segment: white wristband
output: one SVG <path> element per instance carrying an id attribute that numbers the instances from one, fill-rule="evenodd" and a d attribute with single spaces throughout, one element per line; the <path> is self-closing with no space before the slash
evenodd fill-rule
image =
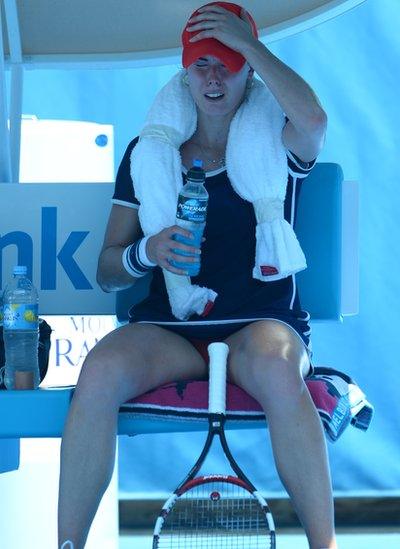
<path id="1" fill-rule="evenodd" d="M 139 257 L 141 262 L 145 265 L 149 267 L 153 267 L 157 266 L 157 263 L 153 263 L 148 257 L 146 251 L 146 246 L 147 242 L 151 235 L 149 235 L 142 238 L 139 243 L 138 250 Z"/>
<path id="2" fill-rule="evenodd" d="M 149 261 L 144 249 L 144 254 L 140 255 L 140 246 L 142 245 L 142 241 L 145 240 L 144 247 L 148 238 L 144 239 L 140 239 L 129 246 L 125 249 L 122 255 L 122 262 L 125 269 L 130 275 L 136 278 L 144 276 L 157 265 Z"/>

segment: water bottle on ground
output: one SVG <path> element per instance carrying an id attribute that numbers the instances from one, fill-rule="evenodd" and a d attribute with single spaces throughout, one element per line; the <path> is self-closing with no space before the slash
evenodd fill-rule
<path id="1" fill-rule="evenodd" d="M 193 163 L 193 167 L 187 172 L 186 182 L 179 194 L 178 201 L 176 219 L 175 224 L 192 232 L 194 240 L 187 238 L 179 234 L 174 234 L 173 239 L 188 245 L 200 248 L 206 221 L 207 208 L 209 195 L 204 186 L 205 180 L 205 173 L 203 169 L 201 160 L 195 159 Z M 200 271 L 200 262 L 196 263 L 190 263 L 171 261 L 171 264 L 177 268 L 184 269 L 187 271 L 189 276 L 197 276 Z M 200 257 L 196 254 L 194 254 L 177 249 L 173 249 L 174 253 L 185 256 L 196 257 Z"/>
<path id="2" fill-rule="evenodd" d="M 32 283 L 27 277 L 27 268 L 23 266 L 16 266 L 13 270 L 13 277 L 10 283 L 5 287 L 3 297 L 3 334 L 5 350 L 5 373 L 4 382 L 7 389 L 36 389 L 40 382 L 40 376 L 38 358 L 39 325 L 38 320 L 38 293 Z"/>

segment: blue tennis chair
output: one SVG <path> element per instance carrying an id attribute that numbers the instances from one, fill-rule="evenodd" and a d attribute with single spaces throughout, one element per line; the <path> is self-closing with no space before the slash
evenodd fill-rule
<path id="1" fill-rule="evenodd" d="M 343 316 L 357 314 L 358 310 L 358 187 L 356 182 L 345 182 L 339 165 L 331 163 L 321 163 L 316 165 L 312 172 L 303 183 L 298 206 L 298 216 L 295 225 L 297 235 L 307 258 L 308 268 L 296 275 L 302 308 L 310 312 L 312 322 L 343 321 Z M 9 446 L 16 448 L 15 440 L 21 437 L 61 437 L 73 391 L 73 387 L 39 389 L 35 391 L 0 391 L 0 439 L 13 439 Z M 94 300 L 88 303 L 79 298 L 84 292 L 76 291 L 76 299 L 65 301 L 62 290 L 54 291 L 41 309 L 40 314 L 110 314 L 115 311 L 120 324 L 126 322 L 128 310 L 131 305 L 142 300 L 148 293 L 151 274 L 141 279 L 131 288 L 117 293 L 116 304 L 104 306 L 99 310 L 94 302 L 103 298 L 101 290 L 94 288 Z M 68 214 L 70 222 L 92 215 L 96 216 L 93 232 L 94 248 L 100 248 L 104 232 L 104 225 L 98 223 L 100 207 L 94 203 L 98 194 L 102 194 L 105 218 L 112 190 L 112 185 L 69 185 L 68 193 L 85 197 Z M 119 425 L 119 434 L 134 434 L 151 431 L 180 430 L 182 426 L 167 424 L 158 426 L 150 421 L 129 420 L 121 415 Z M 0 186 L 0 194 L 10 192 L 21 195 L 36 193 L 39 201 L 43 195 L 43 186 L 49 196 L 49 185 L 26 185 Z M 18 466 L 11 452 L 6 452 L 3 440 L 3 450 L 0 454 L 0 471 L 12 465 Z M 32 208 L 32 197 L 20 198 L 19 203 L 26 203 L 28 208 Z M 206 429 L 206 425 L 200 426 L 193 425 L 194 430 Z M 56 185 L 53 193 L 64 185 Z M 186 424 L 185 430 L 191 430 Z"/>

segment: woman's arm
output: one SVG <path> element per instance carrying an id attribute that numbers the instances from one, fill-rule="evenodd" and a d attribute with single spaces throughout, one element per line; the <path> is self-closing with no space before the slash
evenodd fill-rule
<path id="1" fill-rule="evenodd" d="M 283 130 L 282 139 L 285 147 L 296 154 L 301 160 L 308 162 L 316 158 L 324 143 L 327 124 L 327 116 L 312 88 L 296 73 L 270 52 L 265 45 L 252 35 L 250 22 L 243 8 L 240 18 L 218 5 L 202 7 L 199 15 L 191 18 L 192 26 L 188 28 L 191 32 L 199 31 L 190 41 L 195 42 L 204 38 L 215 38 L 244 56 L 251 67 L 260 76 L 276 99 L 289 120 Z"/>
<path id="2" fill-rule="evenodd" d="M 132 286 L 138 278 L 128 273 L 123 262 L 123 253 L 128 246 L 142 238 L 143 234 L 139 222 L 137 209 L 114 204 L 111 211 L 101 252 L 99 257 L 97 273 L 97 282 L 105 292 L 118 291 Z M 136 269 L 140 269 L 149 262 L 154 266 L 157 265 L 175 274 L 187 276 L 186 270 L 177 268 L 170 264 L 169 260 L 182 261 L 182 252 L 195 254 L 191 257 L 185 257 L 185 262 L 196 264 L 199 260 L 200 249 L 174 240 L 172 235 L 179 234 L 186 238 L 191 238 L 191 232 L 176 225 L 164 229 L 147 239 L 144 252 L 145 256 L 140 255 L 141 265 L 133 265 Z M 174 252 L 173 250 L 180 250 L 180 254 Z"/>
<path id="3" fill-rule="evenodd" d="M 327 116 L 313 90 L 300 76 L 271 53 L 264 44 L 259 41 L 253 40 L 247 47 L 243 54 L 253 69 L 258 73 L 270 90 L 282 108 L 289 120 L 283 129 L 282 138 L 285 147 L 296 154 L 300 159 L 306 162 L 313 160 L 317 157 L 324 144 L 327 125 Z"/>
<path id="4" fill-rule="evenodd" d="M 128 288 L 134 284 L 137 279 L 129 274 L 124 267 L 122 260 L 122 255 L 125 248 L 143 236 L 139 222 L 137 209 L 113 204 L 110 214 L 105 234 L 103 246 L 99 256 L 97 272 L 97 281 L 100 287 L 106 292 L 116 291 Z"/>

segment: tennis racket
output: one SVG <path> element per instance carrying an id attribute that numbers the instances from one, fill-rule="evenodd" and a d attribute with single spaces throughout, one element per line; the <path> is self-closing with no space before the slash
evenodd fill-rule
<path id="1" fill-rule="evenodd" d="M 166 501 L 156 522 L 153 535 L 153 549 L 220 549 L 275 549 L 275 531 L 273 519 L 266 501 L 248 479 L 235 461 L 229 449 L 225 436 L 224 428 L 226 401 L 226 367 L 229 348 L 225 343 L 216 342 L 209 345 L 208 350 L 210 358 L 209 401 L 209 429 L 204 447 L 197 461 L 186 477 Z M 211 448 L 215 435 L 218 435 L 224 453 L 235 475 L 216 474 L 203 476 L 197 476 Z"/>

